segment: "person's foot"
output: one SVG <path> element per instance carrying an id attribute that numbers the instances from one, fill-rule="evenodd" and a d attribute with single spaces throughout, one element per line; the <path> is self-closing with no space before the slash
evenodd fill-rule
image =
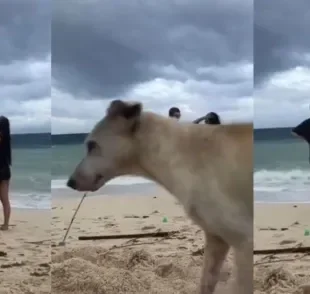
<path id="1" fill-rule="evenodd" d="M 9 226 L 4 224 L 4 226 L 3 224 L 0 228 L 0 230 L 5 231 L 9 229 Z"/>

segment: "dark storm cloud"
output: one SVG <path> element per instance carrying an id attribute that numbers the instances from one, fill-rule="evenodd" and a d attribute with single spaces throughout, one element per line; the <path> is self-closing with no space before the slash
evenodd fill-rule
<path id="1" fill-rule="evenodd" d="M 156 1 L 151 2 L 133 1 L 71 1 L 55 0 L 53 5 L 52 38 L 52 57 L 53 77 L 56 81 L 58 87 L 69 93 L 87 96 L 98 96 L 113 97 L 121 94 L 137 83 L 147 81 L 161 75 L 153 68 L 163 66 L 175 66 L 178 70 L 188 72 L 197 79 L 205 79 L 206 75 L 197 73 L 197 68 L 223 64 L 245 60 L 252 61 L 252 37 L 253 11 L 252 2 L 239 0 L 232 1 L 224 0 L 215 2 L 199 0 L 191 0 L 179 2 L 173 1 Z"/>
<path id="2" fill-rule="evenodd" d="M 309 52 L 310 44 L 309 32 L 310 22 L 310 4 L 308 0 L 300 0 L 296 1 L 286 0 L 256 0 L 254 8 L 254 65 L 254 71 L 255 83 L 259 83 L 265 80 L 270 75 L 277 72 L 288 70 L 300 65 L 304 65 L 307 61 L 302 59 L 302 55 Z"/>
<path id="3" fill-rule="evenodd" d="M 0 0 L 0 86 L 1 108 L 1 115 L 5 115 L 10 118 L 13 132 L 30 132 L 47 131 L 50 127 L 50 72 L 50 43 L 51 32 L 50 28 L 51 18 L 51 0 Z"/>
<path id="4" fill-rule="evenodd" d="M 11 63 L 12 60 L 39 59 L 44 59 L 49 51 L 50 53 L 50 27 L 51 1 L 47 0 L 1 0 L 0 5 L 0 64 L 6 64 Z"/>
<path id="5" fill-rule="evenodd" d="M 48 61 L 48 57 L 50 50 L 50 29 L 51 1 L 45 0 L 1 0 L 0 5 L 0 78 L 1 96 L 12 99 L 19 100 L 39 99 L 43 96 L 47 96 L 50 88 L 50 82 L 47 78 L 46 72 L 41 76 L 37 76 L 35 72 L 31 72 L 30 66 L 40 62 Z"/>

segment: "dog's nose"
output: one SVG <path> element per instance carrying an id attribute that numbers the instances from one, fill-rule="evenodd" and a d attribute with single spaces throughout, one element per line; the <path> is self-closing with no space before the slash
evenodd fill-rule
<path id="1" fill-rule="evenodd" d="M 67 183 L 67 186 L 73 189 L 76 189 L 76 185 L 77 187 L 76 182 L 74 179 L 70 178 Z"/>

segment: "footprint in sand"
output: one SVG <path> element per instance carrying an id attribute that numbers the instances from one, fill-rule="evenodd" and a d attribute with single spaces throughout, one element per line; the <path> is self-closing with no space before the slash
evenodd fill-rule
<path id="1" fill-rule="evenodd" d="M 117 225 L 114 223 L 108 223 L 103 226 L 105 228 L 109 228 L 114 227 Z"/>
<path id="2" fill-rule="evenodd" d="M 37 277 L 48 276 L 50 271 L 50 267 L 49 265 L 44 267 L 39 267 L 35 269 L 35 270 L 30 273 L 31 276 Z"/>
<path id="3" fill-rule="evenodd" d="M 286 245 L 296 243 L 296 240 L 290 239 L 286 239 L 288 240 L 284 240 L 279 243 L 279 245 Z"/>
<path id="4" fill-rule="evenodd" d="M 156 226 L 152 225 L 148 226 L 145 226 L 140 229 L 142 230 L 147 230 L 156 229 Z"/>
<path id="5" fill-rule="evenodd" d="M 124 218 L 136 218 L 134 219 L 141 218 L 139 216 L 135 215 L 125 215 Z"/>
<path id="6" fill-rule="evenodd" d="M 271 227 L 267 227 L 265 228 L 264 226 L 263 228 L 259 228 L 260 231 L 276 231 L 277 229 L 278 228 Z"/>

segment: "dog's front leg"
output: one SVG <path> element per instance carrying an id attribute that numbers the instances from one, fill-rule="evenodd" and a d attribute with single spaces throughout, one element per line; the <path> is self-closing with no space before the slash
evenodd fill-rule
<path id="1" fill-rule="evenodd" d="M 200 294 L 213 294 L 219 279 L 220 271 L 222 267 L 224 261 L 229 249 L 229 245 L 219 237 L 211 234 L 206 233 L 205 247 L 204 252 L 203 271 L 201 279 Z"/>
<path id="2" fill-rule="evenodd" d="M 234 294 L 249 294 L 253 293 L 253 241 L 248 241 L 235 248 L 235 256 L 236 276 Z"/>

